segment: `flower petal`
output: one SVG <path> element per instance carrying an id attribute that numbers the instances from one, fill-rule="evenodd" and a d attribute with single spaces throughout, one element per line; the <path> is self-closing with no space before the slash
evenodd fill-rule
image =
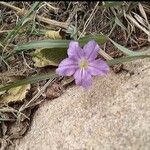
<path id="1" fill-rule="evenodd" d="M 99 45 L 93 40 L 91 41 L 89 41 L 83 48 L 83 50 L 87 59 L 90 60 L 94 60 L 97 56 L 98 52 L 100 49 Z"/>
<path id="2" fill-rule="evenodd" d="M 85 88 L 87 88 L 91 86 L 92 84 L 92 77 L 90 73 L 89 73 L 87 69 L 80 69 L 76 70 L 76 71 L 74 75 L 75 81 L 76 84 Z"/>
<path id="3" fill-rule="evenodd" d="M 68 52 L 69 59 L 70 58 L 77 60 L 80 59 L 83 55 L 83 51 L 78 42 L 74 41 L 71 41 L 69 45 Z"/>
<path id="4" fill-rule="evenodd" d="M 61 62 L 56 70 L 56 73 L 63 76 L 69 76 L 73 75 L 78 67 L 78 64 L 73 60 L 69 58 L 64 59 L 62 62 Z"/>
<path id="5" fill-rule="evenodd" d="M 100 59 L 96 59 L 98 60 L 95 60 L 89 63 L 88 69 L 92 76 L 93 75 L 106 75 L 109 71 L 109 67 L 106 62 Z"/>

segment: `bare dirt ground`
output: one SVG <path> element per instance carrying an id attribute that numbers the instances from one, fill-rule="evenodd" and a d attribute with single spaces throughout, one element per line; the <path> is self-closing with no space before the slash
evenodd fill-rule
<path id="1" fill-rule="evenodd" d="M 135 62 L 127 64 L 125 68 L 135 73 L 131 75 L 128 73 L 121 73 L 117 75 L 112 72 L 106 77 L 97 77 L 94 79 L 94 83 L 91 89 L 87 91 L 75 86 L 68 88 L 64 94 L 55 100 L 46 102 L 38 109 L 34 116 L 30 131 L 28 132 L 26 136 L 16 142 L 15 150 L 38 150 L 42 149 L 47 150 L 51 149 L 54 150 L 84 150 L 82 149 L 91 150 L 104 150 L 117 149 L 122 150 L 133 149 L 135 150 L 140 149 L 145 150 L 150 148 L 150 100 L 150 63 L 150 59 L 144 60 L 139 60 Z"/>

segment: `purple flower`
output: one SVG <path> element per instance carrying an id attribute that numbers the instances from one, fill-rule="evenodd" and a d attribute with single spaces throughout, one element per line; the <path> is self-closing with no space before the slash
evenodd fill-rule
<path id="1" fill-rule="evenodd" d="M 109 66 L 102 60 L 100 59 L 96 59 L 98 52 L 100 49 L 99 45 L 93 40 L 91 41 L 89 41 L 83 48 L 83 50 L 79 45 L 79 43 L 75 41 L 71 41 L 69 45 L 68 52 L 68 58 L 65 59 L 61 62 L 56 70 L 56 73 L 62 76 L 72 76 L 75 78 L 75 82 L 76 84 L 85 88 L 91 86 L 92 82 L 92 76 L 102 75 L 106 75 L 107 74 L 109 70 Z"/>

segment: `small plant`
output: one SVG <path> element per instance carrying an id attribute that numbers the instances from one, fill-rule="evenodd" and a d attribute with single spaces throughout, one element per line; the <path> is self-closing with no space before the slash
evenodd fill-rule
<path id="1" fill-rule="evenodd" d="M 69 76 L 73 75 L 75 79 L 76 84 L 86 88 L 92 85 L 92 76 L 105 75 L 107 74 L 109 70 L 109 66 L 102 60 L 100 59 L 96 59 L 98 53 L 100 49 L 99 45 L 94 41 L 92 40 L 93 41 L 89 41 L 83 48 L 83 49 L 80 47 L 78 42 L 72 41 L 70 42 L 68 50 L 68 58 L 64 59 L 59 65 L 57 70 L 55 71 L 60 75 L 65 76 Z"/>

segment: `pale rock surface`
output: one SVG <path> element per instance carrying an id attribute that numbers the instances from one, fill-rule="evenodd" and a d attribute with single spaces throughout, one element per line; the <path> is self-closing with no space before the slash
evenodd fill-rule
<path id="1" fill-rule="evenodd" d="M 107 77 L 95 77 L 94 79 L 92 88 L 88 90 L 84 90 L 76 86 L 68 88 L 62 96 L 52 101 L 46 101 L 37 111 L 33 119 L 33 122 L 30 131 L 21 140 L 17 141 L 15 150 L 149 150 L 150 148 L 150 62 L 149 58 L 144 60 L 139 60 L 132 63 L 127 63 L 126 68 L 136 73 L 131 76 L 124 72 L 120 74 L 115 74 L 111 71 Z"/>

